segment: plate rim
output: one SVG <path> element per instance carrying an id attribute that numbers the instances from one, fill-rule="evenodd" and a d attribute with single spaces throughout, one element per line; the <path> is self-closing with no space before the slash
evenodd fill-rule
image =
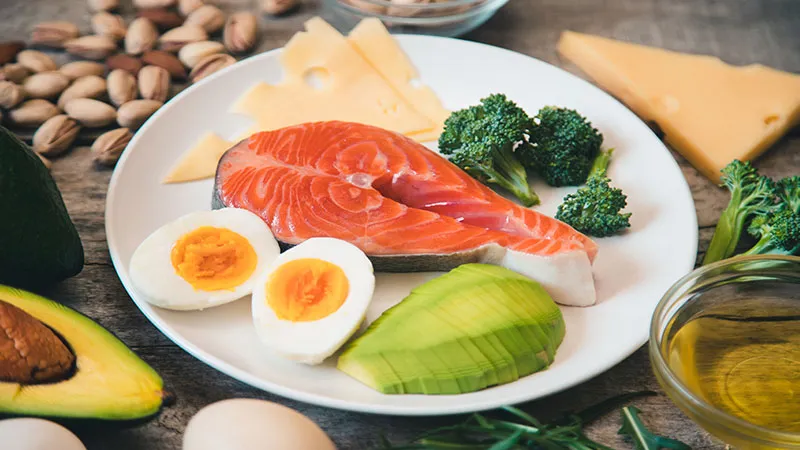
<path id="1" fill-rule="evenodd" d="M 118 248 L 110 243 L 116 234 L 110 225 L 113 221 L 110 212 L 114 207 L 113 199 L 121 169 L 132 152 L 123 152 L 112 174 L 106 194 L 104 217 L 104 227 L 106 235 L 106 242 L 114 269 L 129 298 L 154 327 L 176 345 L 200 361 L 218 371 L 250 386 L 281 397 L 306 403 L 341 410 L 372 414 L 402 416 L 433 416 L 468 413 L 490 410 L 508 404 L 518 404 L 544 398 L 571 388 L 608 371 L 633 354 L 648 341 L 648 327 L 642 327 L 642 332 L 638 339 L 630 341 L 616 357 L 608 359 L 605 367 L 596 371 L 587 371 L 560 385 L 554 385 L 532 394 L 517 391 L 512 399 L 502 397 L 471 403 L 452 403 L 448 406 L 416 406 L 354 403 L 346 400 L 327 397 L 317 394 L 299 391 L 273 382 L 264 380 L 204 351 L 185 338 L 154 313 L 154 309 L 148 305 L 143 305 L 130 293 L 134 290 L 128 275 L 123 276 Z M 588 81 L 560 67 L 526 54 L 484 43 L 454 38 L 424 35 L 405 35 L 392 35 L 398 42 L 418 40 L 457 41 L 461 44 L 472 45 L 528 58 L 557 70 L 562 75 L 580 83 L 626 110 L 634 119 L 642 123 L 659 143 L 662 150 L 670 154 L 669 149 L 647 124 L 625 105 L 609 93 Z M 176 102 L 216 78 L 249 64 L 256 64 L 281 52 L 283 47 L 274 49 L 252 56 L 209 76 L 184 90 L 172 98 L 140 127 L 127 146 L 134 147 L 145 131 Z M 699 234 L 697 211 L 690 187 L 676 159 L 671 156 L 670 161 L 676 171 L 681 174 L 683 196 L 693 208 L 689 218 L 692 222 L 691 251 L 684 270 L 686 274 L 695 268 Z"/>

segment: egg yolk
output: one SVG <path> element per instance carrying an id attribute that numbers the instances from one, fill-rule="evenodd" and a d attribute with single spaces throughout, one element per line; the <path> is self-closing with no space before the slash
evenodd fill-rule
<path id="1" fill-rule="evenodd" d="M 176 243 L 171 252 L 171 261 L 176 273 L 197 290 L 211 291 L 222 290 L 231 290 L 248 280 L 255 270 L 257 263 L 257 256 L 255 250 L 246 238 L 230 229 L 207 226 L 203 226 L 183 235 Z"/>
<path id="2" fill-rule="evenodd" d="M 279 319 L 295 322 L 303 322 L 319 320 L 337 311 L 345 301 L 349 293 L 349 282 L 343 270 L 338 266 L 327 261 L 314 258 L 305 258 L 287 262 L 278 267 L 271 275 L 268 281 L 266 292 L 268 306 L 273 310 Z"/>

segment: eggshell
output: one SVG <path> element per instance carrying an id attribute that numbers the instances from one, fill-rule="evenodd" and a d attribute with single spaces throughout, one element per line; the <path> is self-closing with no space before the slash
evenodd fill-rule
<path id="1" fill-rule="evenodd" d="M 274 403 L 253 399 L 232 399 L 218 402 L 207 406 L 199 411 L 188 423 L 183 440 L 183 450 L 262 450 L 266 449 L 285 450 L 336 450 L 335 446 L 323 430 L 308 418 L 293 409 Z"/>
<path id="2" fill-rule="evenodd" d="M 46 420 L 34 418 L 14 418 L 0 421 L 0 449 L 5 450 L 85 450 L 87 449 L 72 432 L 60 425 Z"/>

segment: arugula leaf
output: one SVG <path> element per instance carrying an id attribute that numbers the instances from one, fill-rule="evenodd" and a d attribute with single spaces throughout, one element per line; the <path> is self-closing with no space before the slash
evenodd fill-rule
<path id="1" fill-rule="evenodd" d="M 647 429 L 639 417 L 640 410 L 634 406 L 627 406 L 622 409 L 622 416 L 623 422 L 618 434 L 630 437 L 638 450 L 658 450 L 662 449 L 683 450 L 691 450 L 691 447 L 680 441 L 656 435 Z"/>

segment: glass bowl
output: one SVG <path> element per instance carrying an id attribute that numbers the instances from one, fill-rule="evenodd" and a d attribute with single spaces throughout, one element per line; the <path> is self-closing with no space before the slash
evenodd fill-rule
<path id="1" fill-rule="evenodd" d="M 649 347 L 652 366 L 659 383 L 675 404 L 704 429 L 737 449 L 800 449 L 800 258 L 777 256 L 736 257 L 700 268 L 683 277 L 666 293 L 656 308 L 651 325 Z"/>
<path id="2" fill-rule="evenodd" d="M 406 33 L 423 34 L 452 37 L 464 34 L 483 24 L 501 7 L 509 0 L 356 0 L 325 0 L 324 7 L 331 12 L 331 22 L 341 30 L 351 30 L 362 18 L 373 17 L 379 18 L 392 33 L 401 34 Z"/>

